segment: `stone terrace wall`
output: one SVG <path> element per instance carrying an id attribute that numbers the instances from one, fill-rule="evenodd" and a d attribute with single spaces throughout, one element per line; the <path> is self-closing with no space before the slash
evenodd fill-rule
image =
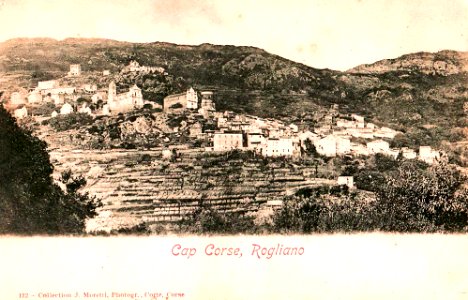
<path id="1" fill-rule="evenodd" d="M 144 222 L 150 224 L 164 222 L 174 222 L 189 214 L 201 205 L 205 205 L 227 213 L 237 212 L 241 213 L 254 212 L 266 206 L 274 200 L 281 200 L 287 194 L 291 194 L 300 188 L 327 184 L 332 185 L 335 181 L 309 177 L 314 172 L 312 167 L 275 164 L 264 165 L 260 162 L 239 160 L 223 160 L 223 156 L 205 157 L 197 150 L 179 150 L 180 156 L 176 161 L 170 162 L 161 159 L 161 150 L 138 151 L 134 150 L 113 150 L 109 151 L 85 150 L 61 150 L 57 149 L 50 152 L 57 176 L 64 170 L 71 169 L 75 175 L 82 175 L 88 180 L 84 190 L 101 199 L 104 205 L 99 217 L 89 223 L 88 230 L 108 230 L 131 226 Z"/>

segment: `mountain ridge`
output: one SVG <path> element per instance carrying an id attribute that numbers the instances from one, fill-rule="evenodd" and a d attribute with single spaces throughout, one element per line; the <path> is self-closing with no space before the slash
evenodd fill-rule
<path id="1" fill-rule="evenodd" d="M 348 73 L 365 73 L 380 74 L 393 71 L 418 71 L 427 74 L 433 74 L 448 75 L 468 72 L 468 51 L 443 50 L 435 52 L 418 52 L 406 54 L 392 59 L 383 59 L 370 64 L 362 64 L 346 71 Z"/>
<path id="2" fill-rule="evenodd" d="M 228 48 L 248 49 L 261 53 L 266 53 L 295 63 L 310 68 L 318 70 L 326 70 L 343 73 L 372 73 L 372 71 L 380 73 L 392 71 L 396 71 L 396 69 L 372 69 L 387 63 L 395 63 L 402 60 L 411 60 L 419 57 L 421 59 L 451 59 L 455 61 L 457 65 L 463 65 L 463 72 L 468 72 L 468 51 L 462 51 L 446 49 L 434 52 L 428 51 L 423 51 L 413 52 L 401 55 L 394 58 L 384 58 L 371 63 L 363 63 L 344 71 L 335 70 L 331 68 L 318 68 L 283 57 L 254 46 L 239 46 L 227 44 L 225 45 L 209 43 L 207 42 L 199 44 L 180 44 L 169 42 L 156 41 L 150 42 L 131 42 L 105 38 L 90 38 L 68 37 L 61 40 L 47 37 L 35 37 L 33 38 L 23 37 L 13 38 L 0 42 L 0 52 L 6 46 L 12 45 L 17 46 L 24 44 L 54 43 L 77 44 L 81 45 L 104 44 L 117 46 L 122 45 L 147 45 L 178 48 L 182 49 L 211 48 L 217 49 Z M 461 59 L 461 62 L 456 62 L 457 59 Z"/>

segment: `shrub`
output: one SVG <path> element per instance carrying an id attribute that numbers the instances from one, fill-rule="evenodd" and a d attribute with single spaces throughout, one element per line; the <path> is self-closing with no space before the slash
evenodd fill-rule
<path id="1" fill-rule="evenodd" d="M 54 103 L 45 103 L 40 106 L 36 107 L 31 107 L 29 112 L 32 116 L 33 115 L 50 116 L 57 108 Z"/>
<path id="2" fill-rule="evenodd" d="M 90 115 L 82 113 L 71 113 L 64 115 L 59 115 L 55 118 L 50 119 L 50 124 L 55 130 L 59 131 L 63 131 L 71 129 L 74 129 L 91 124 L 93 123 L 93 119 Z"/>
<path id="3" fill-rule="evenodd" d="M 324 207 L 318 203 L 315 197 L 306 198 L 300 197 L 295 197 L 290 199 L 285 200 L 280 210 L 273 215 L 273 221 L 275 230 L 281 232 L 294 232 L 309 233 L 313 231 L 317 231 L 319 222 L 319 217 Z"/>
<path id="4" fill-rule="evenodd" d="M 400 167 L 397 173 L 386 178 L 386 182 L 377 189 L 377 208 L 382 214 L 385 221 L 382 229 L 393 231 L 431 231 L 435 230 L 452 231 L 458 231 L 464 229 L 468 226 L 468 191 L 463 186 L 467 179 L 455 167 L 443 164 L 434 166 L 426 170 L 420 168 L 412 162 L 408 162 Z"/>
<path id="5" fill-rule="evenodd" d="M 183 105 L 180 103 L 176 103 L 172 105 L 168 108 L 172 109 L 176 109 L 183 108 Z"/>
<path id="6" fill-rule="evenodd" d="M 191 215 L 179 222 L 179 227 L 182 232 L 201 233 L 229 234 L 244 233 L 252 233 L 256 231 L 255 225 L 253 221 L 253 217 L 244 216 L 238 213 L 227 213 L 223 214 L 212 208 L 203 206 L 194 211 Z"/>
<path id="7" fill-rule="evenodd" d="M 149 103 L 147 103 L 143 105 L 143 109 L 147 110 L 151 110 L 153 107 L 153 105 Z"/>

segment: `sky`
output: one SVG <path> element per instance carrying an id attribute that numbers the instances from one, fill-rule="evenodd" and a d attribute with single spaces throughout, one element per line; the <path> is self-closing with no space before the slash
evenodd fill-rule
<path id="1" fill-rule="evenodd" d="M 93 37 L 135 42 L 152 42 L 156 41 L 195 45 L 203 43 L 258 47 L 270 52 L 313 67 L 345 70 L 364 63 L 370 63 L 387 58 L 394 58 L 404 54 L 422 51 L 433 52 L 446 49 L 468 51 L 468 0 L 268 0 L 132 0 L 0 0 L 0 41 L 18 37 L 51 37 L 59 40 L 69 37 Z"/>

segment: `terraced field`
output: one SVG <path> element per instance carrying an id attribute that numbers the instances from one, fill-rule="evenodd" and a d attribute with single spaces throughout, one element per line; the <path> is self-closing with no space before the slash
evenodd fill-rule
<path id="1" fill-rule="evenodd" d="M 68 168 L 76 175 L 82 175 L 88 180 L 84 191 L 101 199 L 104 205 L 98 217 L 88 223 L 88 231 L 120 229 L 133 226 L 143 222 L 148 224 L 173 222 L 178 221 L 202 205 L 211 207 L 226 213 L 238 212 L 242 213 L 255 212 L 263 208 L 280 204 L 284 195 L 294 193 L 298 188 L 334 184 L 333 180 L 313 178 L 315 168 L 287 163 L 270 163 L 266 165 L 257 160 L 225 159 L 223 154 L 206 155 L 199 150 L 178 150 L 179 156 L 173 161 L 162 160 L 162 149 L 144 150 L 108 150 L 104 151 L 92 150 L 77 150 L 55 149 L 50 152 L 51 158 L 55 166 L 55 177 Z"/>

